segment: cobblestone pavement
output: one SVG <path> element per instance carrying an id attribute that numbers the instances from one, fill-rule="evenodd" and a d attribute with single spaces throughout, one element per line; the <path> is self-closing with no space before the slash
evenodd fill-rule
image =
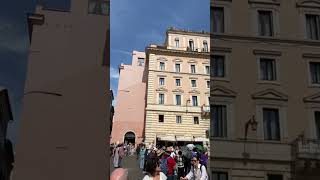
<path id="1" fill-rule="evenodd" d="M 140 170 L 139 165 L 139 163 L 135 156 L 126 156 L 122 161 L 122 168 L 128 169 L 129 171 L 128 180 L 142 180 L 144 176 L 142 170 Z M 112 173 L 114 169 L 112 164 L 111 162 L 110 171 Z"/>

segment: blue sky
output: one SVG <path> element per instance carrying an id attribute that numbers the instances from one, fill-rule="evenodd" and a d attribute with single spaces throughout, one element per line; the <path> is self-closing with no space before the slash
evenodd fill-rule
<path id="1" fill-rule="evenodd" d="M 168 27 L 172 26 L 177 28 L 198 31 L 204 30 L 209 32 L 210 24 L 210 1 L 208 0 L 111 0 L 111 43 L 111 70 L 110 68 L 111 87 L 113 90 L 116 98 L 117 92 L 118 76 L 118 66 L 122 63 L 127 64 L 131 64 L 131 53 L 133 50 L 144 51 L 145 47 L 151 44 L 164 44 L 165 33 Z"/>
<path id="2" fill-rule="evenodd" d="M 131 53 L 133 50 L 144 51 L 145 47 L 150 44 L 163 44 L 165 36 L 165 32 L 168 27 L 173 26 L 179 28 L 199 31 L 204 30 L 209 31 L 209 0 L 111 0 L 111 66 L 110 73 L 111 83 L 111 87 L 114 91 L 116 97 L 117 93 L 118 76 L 118 66 L 121 62 L 127 64 L 131 64 Z M 9 94 L 14 115 L 14 121 L 9 126 L 9 130 L 8 135 L 11 140 L 16 141 L 20 118 L 24 85 L 26 77 L 29 43 L 26 18 L 26 14 L 34 11 L 37 0 L 12 0 L 2 2 L 0 9 L 0 85 L 9 89 Z M 48 7 L 59 8 L 63 8 L 68 0 L 42 0 Z"/>

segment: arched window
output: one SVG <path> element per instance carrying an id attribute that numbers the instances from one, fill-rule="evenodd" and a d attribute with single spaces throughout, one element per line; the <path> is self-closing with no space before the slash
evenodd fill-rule
<path id="1" fill-rule="evenodd" d="M 208 52 L 208 44 L 206 40 L 204 40 L 203 43 L 203 50 L 204 52 Z"/>
<path id="2" fill-rule="evenodd" d="M 194 49 L 194 43 L 192 39 L 190 39 L 189 42 L 189 47 L 192 52 Z"/>
<path id="3" fill-rule="evenodd" d="M 175 45 L 177 49 L 179 46 L 179 38 L 177 38 L 179 37 L 175 38 Z"/>

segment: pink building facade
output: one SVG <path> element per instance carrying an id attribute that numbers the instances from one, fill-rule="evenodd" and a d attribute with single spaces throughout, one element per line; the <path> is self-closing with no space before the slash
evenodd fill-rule
<path id="1" fill-rule="evenodd" d="M 143 52 L 133 51 L 132 56 L 132 65 L 127 65 L 121 64 L 119 68 L 119 78 L 117 98 L 115 108 L 115 112 L 113 120 L 113 130 L 111 136 L 111 143 L 122 142 L 131 142 L 137 144 L 142 142 L 144 138 L 145 111 L 146 81 L 147 78 L 145 66 L 145 53 Z"/>

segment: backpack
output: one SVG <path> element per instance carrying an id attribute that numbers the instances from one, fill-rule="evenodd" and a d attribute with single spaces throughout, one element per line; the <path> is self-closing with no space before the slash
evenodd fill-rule
<path id="1" fill-rule="evenodd" d="M 202 167 L 206 167 L 205 168 L 207 167 L 202 164 L 200 164 L 200 171 L 202 175 Z M 194 168 L 192 166 L 192 172 L 194 175 Z M 207 174 L 206 180 L 208 180 L 208 176 Z M 193 177 L 194 179 L 194 176 Z"/>
<path id="2" fill-rule="evenodd" d="M 160 168 L 162 172 L 163 172 L 166 176 L 168 172 L 167 165 L 167 161 L 168 157 L 166 158 L 161 159 Z"/>

